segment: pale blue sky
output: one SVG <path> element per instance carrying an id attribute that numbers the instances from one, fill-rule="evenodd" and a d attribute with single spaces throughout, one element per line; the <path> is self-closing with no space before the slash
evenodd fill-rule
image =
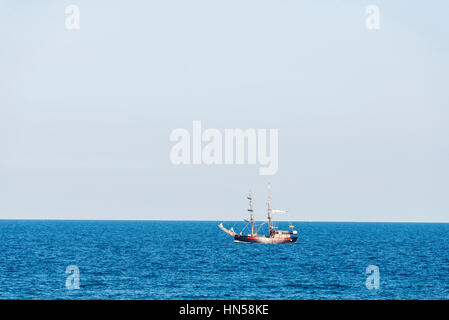
<path id="1" fill-rule="evenodd" d="M 449 221 L 449 1 L 301 1 L 296 0 L 268 1 L 253 0 L 209 1 L 0 1 L 0 218 L 95 219 L 171 219 L 238 220 L 246 215 L 246 192 L 253 188 L 257 218 L 265 218 L 266 182 L 271 181 L 274 207 L 289 209 L 291 220 L 332 221 Z M 171 130 L 181 127 L 190 129 L 194 120 L 201 120 L 205 128 L 279 128 L 279 171 L 274 177 L 258 176 L 258 166 L 173 166 L 169 160 Z M 76 3 L 81 9 L 81 30 L 68 32 L 65 27 L 65 7 Z M 380 7 L 380 30 L 370 31 L 365 28 L 365 7 L 371 3 Z"/>

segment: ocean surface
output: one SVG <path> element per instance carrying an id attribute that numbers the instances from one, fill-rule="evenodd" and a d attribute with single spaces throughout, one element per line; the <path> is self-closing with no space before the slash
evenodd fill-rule
<path id="1" fill-rule="evenodd" d="M 449 299 L 449 224 L 389 223 L 294 223 L 299 233 L 298 243 L 282 245 L 248 244 L 236 243 L 217 227 L 218 222 L 130 221 L 22 221 L 0 220 L 0 299 Z M 66 286 L 66 267 L 75 264 L 79 269 L 79 289 L 69 290 Z M 379 289 L 368 289 L 366 285 L 366 269 L 370 264 L 379 267 Z M 225 226 L 240 230 L 244 223 L 224 222 Z"/>

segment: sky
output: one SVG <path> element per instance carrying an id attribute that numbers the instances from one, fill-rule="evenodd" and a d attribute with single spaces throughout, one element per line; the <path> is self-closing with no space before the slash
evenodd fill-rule
<path id="1" fill-rule="evenodd" d="M 247 217 L 247 192 L 253 190 L 256 219 L 265 219 L 267 184 L 272 184 L 272 205 L 277 208 L 290 210 L 288 216 L 278 216 L 282 220 L 305 221 L 378 221 L 449 222 L 449 3 L 445 1 L 351 1 L 245 0 L 211 1 L 207 0 L 133 1 L 24 1 L 0 0 L 0 219 L 96 219 L 239 220 Z M 228 129 L 237 128 L 279 129 L 279 167 L 276 175 L 259 176 L 259 165 L 174 165 L 170 160 L 170 133 L 179 127 L 192 131 L 192 122 L 200 120 L 204 128 Z M 80 30 L 66 29 L 66 5 L 76 4 L 80 10 Z M 366 26 L 366 8 L 369 4 L 379 7 L 379 29 L 369 30 Z"/>

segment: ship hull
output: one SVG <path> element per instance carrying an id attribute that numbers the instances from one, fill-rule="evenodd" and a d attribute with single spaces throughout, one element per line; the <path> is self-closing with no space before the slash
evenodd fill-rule
<path id="1" fill-rule="evenodd" d="M 235 242 L 246 243 L 254 243 L 275 244 L 280 244 L 295 243 L 297 239 L 298 238 L 294 236 L 286 238 L 276 237 L 256 236 L 252 236 L 236 235 L 234 236 L 234 240 Z"/>

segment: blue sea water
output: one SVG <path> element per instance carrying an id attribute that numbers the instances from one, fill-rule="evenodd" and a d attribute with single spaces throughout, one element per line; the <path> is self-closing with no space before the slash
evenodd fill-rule
<path id="1" fill-rule="evenodd" d="M 284 245 L 244 244 L 234 243 L 230 237 L 217 228 L 217 222 L 132 221 L 22 221 L 0 220 L 0 299 L 449 299 L 449 224 L 387 223 L 295 223 L 299 232 L 299 243 Z M 66 288 L 66 268 L 70 265 L 77 265 L 80 271 L 80 289 L 71 291 Z M 379 266 L 380 288 L 368 290 L 365 284 L 368 275 L 366 269 L 368 265 Z M 236 231 L 243 225 L 236 224 Z M 227 222 L 228 227 L 235 224 Z"/>

